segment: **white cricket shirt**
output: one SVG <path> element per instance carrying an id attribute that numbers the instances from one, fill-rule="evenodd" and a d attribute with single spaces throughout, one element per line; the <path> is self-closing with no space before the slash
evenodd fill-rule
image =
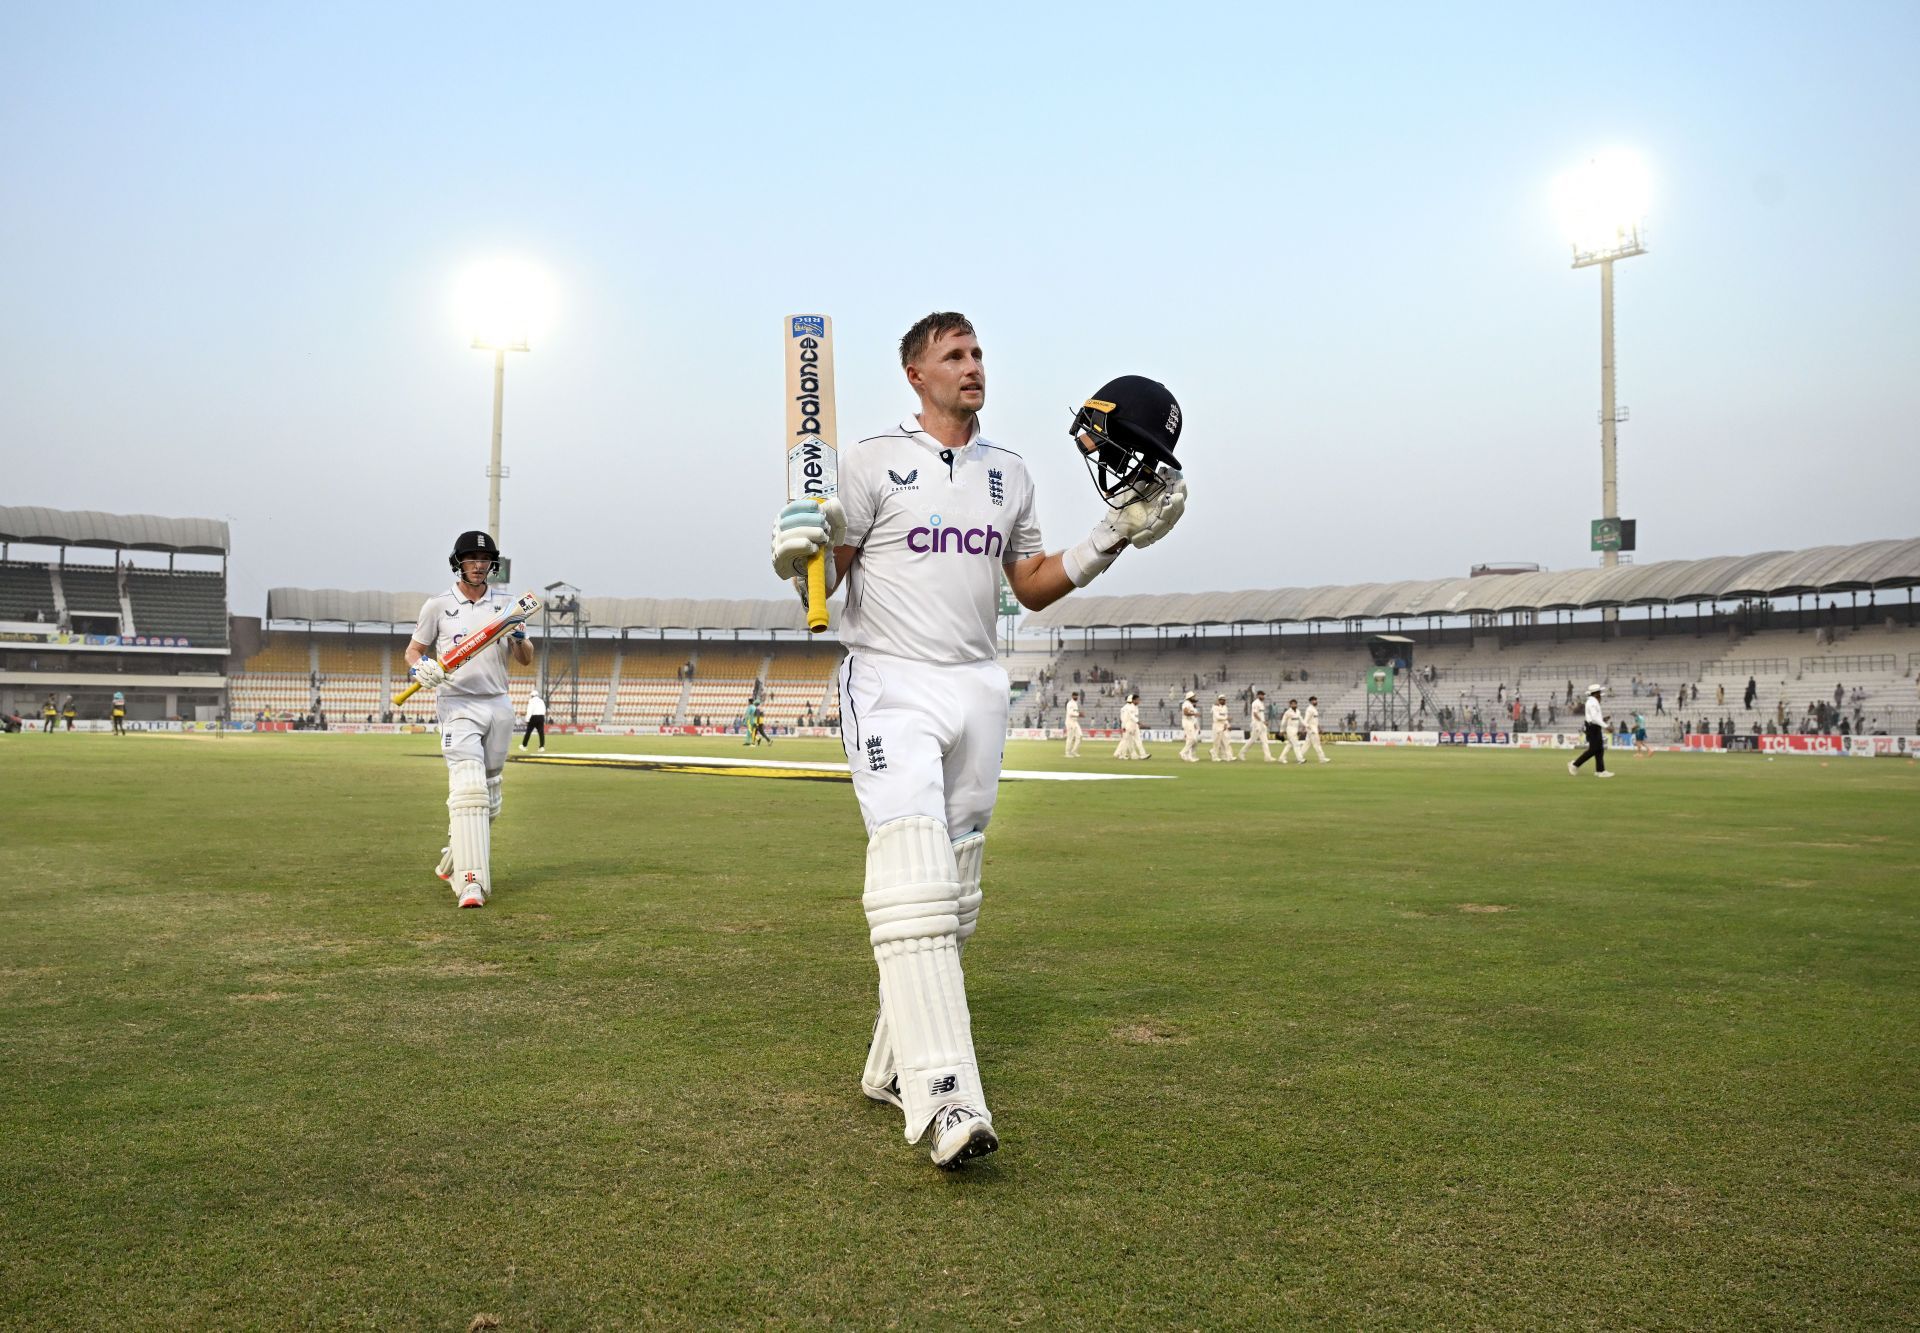
<path id="1" fill-rule="evenodd" d="M 1120 711 L 1120 717 L 1123 728 L 1136 728 L 1139 723 L 1139 709 L 1137 705 L 1130 702 L 1123 705 Z"/>
<path id="2" fill-rule="evenodd" d="M 536 718 L 544 717 L 547 709 L 543 699 L 536 691 L 529 698 L 526 715 L 529 720 Z"/>
<path id="3" fill-rule="evenodd" d="M 1316 705 L 1308 704 L 1303 716 L 1305 728 L 1310 732 L 1317 732 L 1319 728 L 1319 711 Z"/>
<path id="4" fill-rule="evenodd" d="M 1081 715 L 1081 707 L 1078 700 L 1070 699 L 1066 707 L 1065 719 L 1070 722 L 1077 722 Z"/>
<path id="5" fill-rule="evenodd" d="M 1295 709 L 1290 707 L 1283 713 L 1281 721 L 1283 729 L 1290 730 L 1298 726 L 1301 720 L 1299 712 Z"/>
<path id="6" fill-rule="evenodd" d="M 1230 713 L 1227 705 L 1215 704 L 1211 710 L 1211 719 L 1214 729 L 1226 729 L 1230 724 Z"/>
<path id="7" fill-rule="evenodd" d="M 447 652 L 470 634 L 494 621 L 516 600 L 504 590 L 490 587 L 480 600 L 472 603 L 455 588 L 428 599 L 423 605 L 412 637 L 435 659 L 443 662 Z M 508 648 L 511 631 L 450 674 L 437 691 L 437 697 L 496 697 L 508 693 Z"/>
<path id="8" fill-rule="evenodd" d="M 1256 696 L 1251 705 L 1251 715 L 1254 726 L 1265 728 L 1267 723 L 1267 701 Z"/>
<path id="9" fill-rule="evenodd" d="M 1605 727 L 1605 720 L 1599 697 L 1595 695 L 1588 695 L 1585 706 L 1585 722 L 1589 725 Z"/>
<path id="10" fill-rule="evenodd" d="M 1022 459 L 976 433 L 964 447 L 949 450 L 909 418 L 887 432 L 858 441 L 841 452 L 837 490 L 847 518 L 847 544 L 859 549 L 848 579 L 839 637 L 850 648 L 941 665 L 993 660 L 1002 565 L 1044 552 L 1031 480 Z"/>

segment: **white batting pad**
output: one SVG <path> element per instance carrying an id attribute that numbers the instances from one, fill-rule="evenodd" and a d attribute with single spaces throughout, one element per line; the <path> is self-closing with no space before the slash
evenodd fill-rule
<path id="1" fill-rule="evenodd" d="M 952 843 L 959 888 L 956 939 L 956 947 L 963 952 L 965 944 L 975 931 L 982 902 L 981 878 L 984 854 L 984 833 L 974 832 Z M 883 995 L 862 1076 L 863 1088 L 884 1089 L 897 1073 L 892 1038 Z"/>
<path id="2" fill-rule="evenodd" d="M 503 802 L 502 786 L 503 774 L 497 774 L 486 779 L 489 820 L 497 819 L 501 811 Z"/>
<path id="3" fill-rule="evenodd" d="M 952 842 L 959 887 L 957 941 L 961 950 L 976 931 L 983 898 L 981 880 L 984 854 L 984 833 L 974 832 Z"/>
<path id="4" fill-rule="evenodd" d="M 456 895 L 463 895 L 469 884 L 477 884 L 483 896 L 490 892 L 489 865 L 490 840 L 489 793 L 483 765 L 476 761 L 460 761 L 449 765 L 450 793 L 448 799 L 453 867 L 452 884 Z"/>
<path id="5" fill-rule="evenodd" d="M 888 1018 L 909 1142 L 917 1142 L 940 1105 L 964 1104 L 987 1112 L 973 1048 L 957 938 L 960 888 L 953 849 L 942 822 L 924 817 L 908 817 L 883 824 L 870 839 L 864 905 L 879 973 L 882 1002 Z"/>

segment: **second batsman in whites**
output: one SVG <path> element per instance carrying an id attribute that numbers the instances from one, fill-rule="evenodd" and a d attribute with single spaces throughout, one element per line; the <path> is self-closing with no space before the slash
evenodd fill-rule
<path id="1" fill-rule="evenodd" d="M 464 638 L 498 618 L 513 601 L 506 592 L 488 587 L 488 576 L 498 570 L 499 551 L 489 533 L 469 530 L 457 539 L 448 563 L 458 577 L 450 590 L 425 601 L 405 655 L 415 681 L 435 692 L 442 751 L 449 770 L 449 836 L 435 874 L 452 882 L 461 908 L 482 908 L 490 895 L 490 828 L 501 811 L 503 771 L 516 721 L 508 690 L 508 656 L 525 667 L 534 663 L 533 647 L 519 627 L 449 675 L 438 660 Z"/>
<path id="2" fill-rule="evenodd" d="M 839 671 L 843 740 L 868 837 L 863 904 L 879 975 L 880 1008 L 860 1085 L 867 1098 L 900 1107 L 909 1143 L 932 1131 L 931 1160 L 950 1170 L 999 1147 L 973 1044 L 961 955 L 980 919 L 985 835 L 995 804 L 1009 710 L 1008 677 L 995 658 L 996 597 L 1003 576 L 1022 605 L 1037 610 L 1088 584 L 1128 549 L 1158 542 L 1182 516 L 1186 494 L 1173 453 L 1180 427 L 1179 406 L 1163 386 L 1135 376 L 1110 382 L 1074 416 L 1071 431 L 1109 508 L 1084 541 L 1057 554 L 1043 549 L 1031 476 L 1022 458 L 984 437 L 979 417 L 986 396 L 983 352 L 968 319 L 949 311 L 920 319 L 900 339 L 900 361 L 919 411 L 843 450 L 835 499 L 789 503 L 774 524 L 773 563 L 781 578 L 801 579 L 808 556 L 830 546 L 829 583 L 846 588 L 838 633 L 849 652 Z"/>

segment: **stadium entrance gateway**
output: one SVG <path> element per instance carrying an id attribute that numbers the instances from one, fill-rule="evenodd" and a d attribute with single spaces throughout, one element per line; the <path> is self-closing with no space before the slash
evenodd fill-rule
<path id="1" fill-rule="evenodd" d="M 1412 658 L 1415 641 L 1405 636 L 1382 634 L 1373 637 L 1368 645 L 1373 665 L 1367 672 L 1365 730 L 1408 731 L 1413 729 L 1413 698 L 1416 683 L 1412 670 Z"/>

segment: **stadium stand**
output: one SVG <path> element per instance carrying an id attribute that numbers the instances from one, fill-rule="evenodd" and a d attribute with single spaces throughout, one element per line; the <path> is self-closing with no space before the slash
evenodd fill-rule
<path id="1" fill-rule="evenodd" d="M 195 643 L 218 645 L 228 642 L 225 577 L 214 571 L 166 571 L 131 568 L 126 571 L 126 589 L 133 617 L 135 634 L 184 635 Z"/>
<path id="2" fill-rule="evenodd" d="M 58 623 L 58 610 L 48 564 L 8 560 L 0 563 L 0 620 L 39 623 Z"/>
<path id="3" fill-rule="evenodd" d="M 229 621 L 226 605 L 227 524 L 218 521 L 0 505 L 0 708 L 37 707 L 49 691 L 73 699 L 80 724 L 105 723 L 113 693 L 123 694 L 130 722 L 212 720 L 226 704 Z M 193 616 L 177 624 L 158 609 L 149 625 L 140 626 L 129 600 L 131 585 L 155 592 L 162 604 L 192 605 Z M 54 552 L 52 558 L 21 558 L 21 547 Z M 202 559 L 218 563 L 216 570 L 192 567 Z M 139 562 L 164 557 L 164 566 Z"/>

